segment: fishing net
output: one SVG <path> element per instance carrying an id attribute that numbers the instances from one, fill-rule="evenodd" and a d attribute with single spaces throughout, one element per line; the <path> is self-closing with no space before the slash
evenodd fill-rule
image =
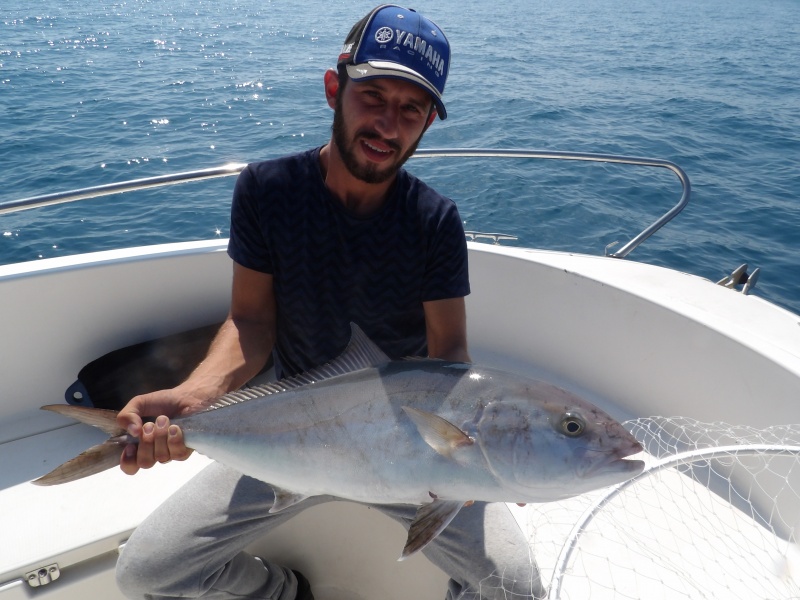
<path id="1" fill-rule="evenodd" d="M 647 450 L 644 473 L 619 486 L 561 502 L 528 506 L 514 512 L 529 537 L 542 582 L 549 583 L 547 599 L 637 599 L 710 598 L 773 599 L 800 598 L 800 425 L 784 425 L 761 429 L 717 423 L 703 423 L 685 418 L 645 418 L 624 423 Z M 503 583 L 502 590 L 482 588 L 482 595 L 511 599 L 517 596 L 507 592 L 520 586 Z"/>

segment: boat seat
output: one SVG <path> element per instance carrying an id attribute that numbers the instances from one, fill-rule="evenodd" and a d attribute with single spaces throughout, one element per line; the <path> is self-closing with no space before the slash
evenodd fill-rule
<path id="1" fill-rule="evenodd" d="M 56 563 L 60 571 L 96 571 L 94 563 L 99 556 L 112 556 L 111 567 L 115 564 L 117 551 L 140 521 L 168 496 L 210 461 L 197 453 L 185 462 L 162 465 L 131 477 L 125 475 L 118 469 L 112 469 L 88 478 L 57 486 L 47 487 L 33 485 L 29 482 L 108 436 L 82 424 L 73 424 L 52 430 L 0 444 L 0 506 L 7 507 L 0 511 L 0 529 L 3 533 L 3 543 L 0 549 L 0 591 L 6 586 L 27 585 L 20 579 L 27 573 Z M 73 572 L 72 578 L 82 578 L 81 574 Z M 114 598 L 101 593 L 96 597 Z"/>

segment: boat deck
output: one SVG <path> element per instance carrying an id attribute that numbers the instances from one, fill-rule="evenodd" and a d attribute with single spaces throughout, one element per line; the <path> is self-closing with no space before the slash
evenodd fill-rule
<path id="1" fill-rule="evenodd" d="M 4 393 L 0 415 L 0 531 L 13 542 L 0 545 L 0 597 L 5 600 L 51 597 L 66 600 L 100 597 L 114 599 L 113 568 L 119 548 L 139 521 L 174 489 L 206 463 L 200 455 L 128 478 L 115 469 L 62 487 L 42 488 L 28 482 L 103 438 L 102 434 L 37 408 L 60 400 L 82 366 L 115 348 L 217 321 L 224 316 L 229 296 L 230 263 L 222 240 L 97 254 L 93 256 L 0 267 L 0 296 L 12 318 L 4 325 L 7 346 L 15 352 L 0 364 Z M 475 361 L 545 378 L 587 398 L 620 420 L 663 414 L 765 427 L 800 420 L 800 328 L 797 315 L 689 275 L 621 260 L 470 244 L 470 265 L 473 293 L 468 299 L 470 349 Z M 708 582 L 743 590 L 739 597 L 800 597 L 800 574 L 794 543 L 775 535 L 686 475 L 666 472 L 611 501 L 586 528 L 565 568 L 560 598 L 626 598 L 695 597 L 705 571 Z M 399 526 L 374 511 L 344 502 L 311 509 L 256 547 L 260 554 L 278 553 L 284 562 L 304 570 L 321 600 L 349 597 L 438 597 L 445 577 L 422 558 L 395 563 L 406 536 Z M 562 549 L 594 497 L 587 496 L 562 504 L 514 510 L 531 535 L 533 552 L 547 580 L 557 571 Z M 782 465 L 748 496 L 747 488 L 736 487 L 757 511 L 775 511 L 792 528 L 800 518 L 800 471 Z M 63 572 L 58 582 L 32 592 L 22 577 L 56 561 Z M 730 570 L 755 574 L 745 584 Z M 357 580 L 367 563 L 373 581 Z"/>

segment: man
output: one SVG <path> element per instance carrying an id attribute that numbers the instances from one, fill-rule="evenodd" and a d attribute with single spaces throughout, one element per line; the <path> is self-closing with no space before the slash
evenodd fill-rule
<path id="1" fill-rule="evenodd" d="M 325 95 L 335 114 L 331 141 L 320 149 L 247 166 L 237 181 L 233 199 L 229 253 L 234 262 L 231 309 L 205 359 L 185 382 L 173 389 L 135 397 L 119 415 L 118 423 L 141 441 L 124 449 L 120 467 L 128 474 L 189 455 L 179 428 L 168 417 L 199 411 L 221 395 L 242 386 L 260 370 L 272 353 L 279 376 L 293 375 L 334 358 L 347 344 L 353 320 L 392 358 L 417 355 L 469 362 L 464 296 L 469 293 L 465 237 L 456 206 L 401 168 L 437 115 L 446 118 L 442 95 L 449 66 L 449 43 L 437 26 L 414 11 L 388 5 L 374 9 L 351 29 L 335 69 L 324 73 Z M 330 498 L 313 498 L 270 516 L 274 494 L 268 485 L 213 463 L 147 518 L 128 541 L 117 568 L 119 586 L 130 598 L 251 598 L 285 600 L 313 598 L 307 580 L 297 573 L 246 554 L 241 549 L 299 511 Z M 520 569 L 522 594 L 538 590 L 538 575 L 529 561 L 527 546 L 505 506 L 478 504 L 461 513 L 425 553 L 452 577 L 448 592 L 450 598 L 499 586 L 486 578 Z M 376 506 L 408 527 L 417 507 Z M 501 537 L 492 556 L 484 549 L 483 528 Z M 143 416 L 157 416 L 155 422 L 143 424 Z"/>

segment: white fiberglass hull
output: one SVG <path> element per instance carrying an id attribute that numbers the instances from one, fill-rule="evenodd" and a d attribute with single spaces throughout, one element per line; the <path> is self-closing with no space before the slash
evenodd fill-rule
<path id="1" fill-rule="evenodd" d="M 41 488 L 27 483 L 103 436 L 37 408 L 62 401 L 65 390 L 86 363 L 116 348 L 222 320 L 228 310 L 231 265 L 222 240 L 101 253 L 0 267 L 0 303 L 4 317 L 4 357 L 0 364 L 0 507 L 0 532 L 0 599 L 29 598 L 26 574 L 57 563 L 61 577 L 39 589 L 39 594 L 61 600 L 93 597 L 118 598 L 112 575 L 118 550 L 135 526 L 174 489 L 208 462 L 200 456 L 129 478 L 114 470 L 61 487 Z M 678 415 L 706 422 L 719 421 L 761 427 L 800 421 L 800 318 L 753 296 L 746 296 L 689 275 L 624 260 L 470 244 L 471 294 L 468 298 L 470 353 L 479 362 L 539 376 L 583 395 L 620 420 L 653 415 Z M 445 576 L 420 556 L 403 563 L 395 562 L 406 536 L 400 527 L 373 511 L 344 502 L 311 509 L 258 544 L 257 552 L 302 570 L 310 579 L 317 598 L 438 598 L 444 595 Z M 552 555 L 534 548 L 542 568 L 551 571 Z"/>

